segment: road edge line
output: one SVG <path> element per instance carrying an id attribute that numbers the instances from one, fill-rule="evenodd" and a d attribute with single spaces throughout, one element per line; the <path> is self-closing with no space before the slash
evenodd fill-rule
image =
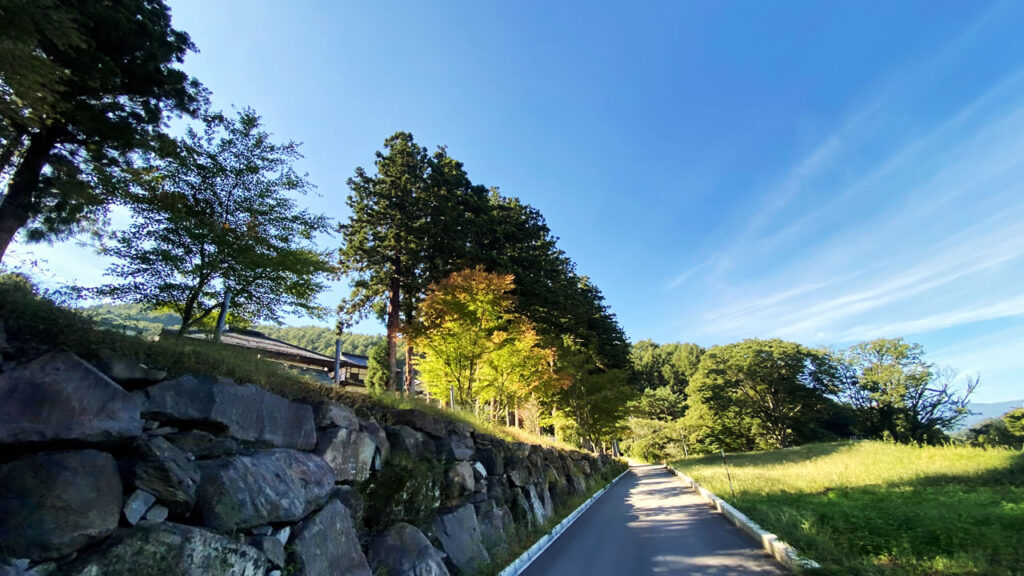
<path id="1" fill-rule="evenodd" d="M 728 519 L 752 539 L 760 544 L 765 551 L 785 567 L 796 572 L 809 569 L 821 568 L 818 563 L 810 559 L 802 557 L 795 548 L 786 543 L 773 533 L 766 531 L 740 511 L 705 488 L 681 471 L 666 464 L 666 468 L 671 471 L 689 487 L 693 489 L 720 513 Z"/>
<path id="2" fill-rule="evenodd" d="M 519 576 L 538 557 L 588 509 L 609 489 L 631 470 L 628 468 L 589 498 L 547 533 L 542 536 L 528 549 L 500 572 L 497 576 Z"/>

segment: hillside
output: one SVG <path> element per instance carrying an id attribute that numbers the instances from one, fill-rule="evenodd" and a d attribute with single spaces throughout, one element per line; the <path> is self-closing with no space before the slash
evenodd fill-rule
<path id="1" fill-rule="evenodd" d="M 145 310 L 141 305 L 133 304 L 104 305 L 83 308 L 83 312 L 98 322 L 101 326 L 126 334 L 147 338 L 157 336 L 162 329 L 176 329 L 180 324 L 179 318 L 171 313 L 161 313 Z M 298 327 L 263 325 L 253 327 L 271 337 L 330 356 L 334 354 L 336 336 L 333 330 L 319 326 L 302 326 Z M 342 350 L 347 353 L 368 356 L 373 346 L 384 341 L 384 337 L 380 335 L 353 334 L 342 334 Z"/>

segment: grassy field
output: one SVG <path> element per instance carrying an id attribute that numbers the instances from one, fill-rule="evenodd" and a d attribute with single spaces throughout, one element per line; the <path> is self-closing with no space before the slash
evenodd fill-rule
<path id="1" fill-rule="evenodd" d="M 672 464 L 729 502 L 823 567 L 814 574 L 859 575 L 964 575 L 997 576 L 1024 575 L 1024 452 L 963 447 L 916 447 L 877 442 L 856 442 L 813 445 L 761 453 L 727 455 L 735 493 L 733 498 L 720 455 L 687 459 Z"/>

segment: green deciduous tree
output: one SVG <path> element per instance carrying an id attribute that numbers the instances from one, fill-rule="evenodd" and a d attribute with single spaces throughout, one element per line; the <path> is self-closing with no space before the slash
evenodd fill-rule
<path id="1" fill-rule="evenodd" d="M 137 178 L 138 188 L 127 198 L 135 216 L 131 227 L 114 233 L 104 252 L 118 259 L 107 273 L 125 280 L 102 288 L 99 293 L 116 300 L 139 303 L 154 309 L 171 309 L 181 317 L 180 335 L 203 322 L 222 307 L 227 293 L 231 293 L 231 311 L 248 322 L 264 320 L 277 321 L 285 310 L 315 315 L 324 313 L 315 301 L 333 267 L 326 253 L 315 247 L 314 236 L 328 229 L 326 217 L 298 209 L 291 194 L 304 194 L 311 185 L 291 167 L 300 156 L 296 143 L 275 144 L 261 126 L 259 117 L 250 109 L 243 109 L 235 119 L 218 114 L 209 115 L 202 132 L 190 128 L 171 158 L 157 159 Z"/>
<path id="2" fill-rule="evenodd" d="M 825 355 L 792 342 L 750 339 L 734 344 L 713 347 L 707 351 L 687 389 L 689 408 L 686 418 L 706 446 L 731 450 L 786 447 L 814 434 L 825 414 L 827 406 L 826 392 L 831 389 L 832 370 Z"/>
<path id="3" fill-rule="evenodd" d="M 514 285 L 512 276 L 488 273 L 478 268 L 454 273 L 448 278 L 433 286 L 420 306 L 420 321 L 413 341 L 424 355 L 419 368 L 427 391 L 434 397 L 447 398 L 450 386 L 454 388 L 456 401 L 460 406 L 469 406 L 476 400 L 478 393 L 474 388 L 487 357 L 502 341 L 512 318 L 513 299 L 510 293 Z"/>
<path id="4" fill-rule="evenodd" d="M 685 399 L 683 395 L 673 391 L 671 387 L 667 385 L 659 388 L 649 388 L 643 391 L 630 408 L 630 413 L 640 418 L 653 420 L 670 421 L 677 419 L 683 416 L 685 412 Z"/>
<path id="5" fill-rule="evenodd" d="M 495 419 L 511 410 L 516 412 L 537 394 L 546 395 L 555 383 L 553 368 L 555 354 L 553 350 L 543 347 L 531 323 L 521 316 L 512 316 L 506 330 L 497 332 L 492 336 L 492 349 L 484 359 L 477 388 L 479 401 L 491 403 L 491 413 Z"/>
<path id="6" fill-rule="evenodd" d="M 36 240 L 74 233 L 103 216 L 107 205 L 125 189 L 124 169 L 131 166 L 135 152 L 158 150 L 164 140 L 162 130 L 167 113 L 192 113 L 205 95 L 197 83 L 176 67 L 193 47 L 188 35 L 172 27 L 168 7 L 160 0 L 117 0 L 94 2 L 1 0 L 0 5 L 0 128 L 0 174 L 4 188 L 0 209 L 0 260 L 16 233 L 27 226 L 28 239 Z"/>
<path id="7" fill-rule="evenodd" d="M 946 430 L 954 428 L 968 413 L 967 406 L 969 397 L 978 384 L 978 379 L 968 379 L 962 392 L 957 391 L 951 370 L 940 368 L 924 360 L 924 350 L 920 345 L 905 342 L 901 339 L 879 339 L 854 345 L 844 354 L 847 370 L 839 397 L 855 408 L 858 414 L 861 434 L 872 437 L 887 437 L 899 442 L 933 443 L 944 439 Z"/>
<path id="8" fill-rule="evenodd" d="M 967 431 L 966 438 L 971 445 L 990 448 L 1003 447 L 1017 449 L 1024 449 L 1024 407 L 1009 412 L 998 418 L 990 418 L 972 427 Z"/>
<path id="9" fill-rule="evenodd" d="M 688 454 L 689 446 L 689 432 L 683 419 L 668 421 L 631 417 L 627 420 L 628 432 L 624 433 L 622 448 L 625 454 L 645 462 L 656 462 L 682 458 Z"/>
<path id="10" fill-rule="evenodd" d="M 661 345 L 649 340 L 642 340 L 631 346 L 630 359 L 637 388 L 643 390 L 668 386 L 674 392 L 685 396 L 685 391 L 690 379 L 696 372 L 705 349 L 695 344 L 687 343 L 673 343 Z"/>
<path id="11" fill-rule="evenodd" d="M 1020 437 L 1024 438 L 1024 408 L 1018 408 L 1008 412 L 1002 416 L 1002 420 L 1006 423 L 1007 430 L 1011 433 Z"/>
<path id="12" fill-rule="evenodd" d="M 625 431 L 624 420 L 635 393 L 629 385 L 629 373 L 623 369 L 601 370 L 585 369 L 589 361 L 589 355 L 583 353 L 575 367 L 562 366 L 563 385 L 556 388 L 555 397 L 557 409 L 572 421 L 577 429 L 580 437 L 585 440 L 596 450 L 604 452 L 609 442 L 620 435 Z"/>

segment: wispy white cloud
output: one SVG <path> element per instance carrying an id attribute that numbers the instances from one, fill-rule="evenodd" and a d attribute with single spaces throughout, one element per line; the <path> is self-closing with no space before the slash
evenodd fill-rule
<path id="1" fill-rule="evenodd" d="M 974 305 L 955 310 L 938 313 L 923 317 L 888 323 L 881 323 L 855 326 L 846 332 L 837 336 L 837 341 L 843 342 L 871 339 L 895 335 L 911 335 L 931 332 L 957 326 L 990 320 L 1017 317 L 1024 317 L 1024 297 L 1018 297 L 988 305 Z"/>
<path id="2" fill-rule="evenodd" d="M 793 165 L 777 185 L 771 188 L 745 221 L 727 223 L 733 230 L 718 235 L 729 239 L 705 250 L 709 261 L 726 260 L 731 266 L 687 271 L 687 291 L 711 273 L 701 294 L 687 297 L 707 304 L 676 323 L 682 338 L 708 343 L 721 343 L 749 337 L 782 337 L 810 344 L 840 344 L 882 337 L 913 337 L 915 341 L 944 343 L 984 331 L 988 327 L 1024 321 L 1024 223 L 1024 68 L 1011 73 L 927 129 L 894 134 L 886 129 L 891 117 L 914 112 L 877 98 Z M 930 359 L 971 374 L 980 372 L 991 386 L 993 376 L 1005 395 L 1012 382 L 1024 383 L 1024 336 L 1017 334 L 985 344 L 973 341 L 928 351 Z M 879 92 L 882 96 L 928 84 L 911 72 L 906 81 L 896 80 Z M 961 37 L 960 47 L 979 34 L 990 13 Z M 951 60 L 960 56 L 953 47 L 941 57 Z"/>

